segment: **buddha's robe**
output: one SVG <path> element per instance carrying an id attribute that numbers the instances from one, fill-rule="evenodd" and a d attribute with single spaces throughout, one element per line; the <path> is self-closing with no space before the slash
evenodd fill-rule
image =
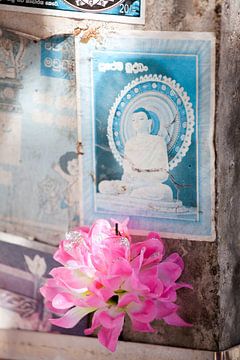
<path id="1" fill-rule="evenodd" d="M 126 142 L 125 147 L 123 165 L 123 175 L 121 180 L 103 181 L 99 184 L 99 189 L 100 193 L 110 194 L 114 195 L 127 194 L 139 198 L 172 201 L 173 197 L 171 188 L 167 185 L 162 183 L 168 179 L 169 164 L 168 163 L 167 147 L 163 137 L 149 134 L 138 134 L 137 136 L 133 137 Z"/>

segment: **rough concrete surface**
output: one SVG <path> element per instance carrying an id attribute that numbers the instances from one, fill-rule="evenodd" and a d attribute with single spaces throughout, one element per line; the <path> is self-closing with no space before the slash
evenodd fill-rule
<path id="1" fill-rule="evenodd" d="M 222 15 L 221 38 L 221 52 L 219 72 L 218 76 L 219 80 L 219 97 L 216 120 L 216 139 L 217 161 L 217 185 L 218 207 L 217 219 L 218 241 L 218 254 L 220 269 L 220 337 L 219 341 L 221 350 L 236 344 L 240 344 L 240 233 L 240 208 L 239 204 L 240 176 L 240 124 L 239 120 L 240 108 L 240 1 L 235 1 L 226 1 L 224 5 Z"/>
<path id="2" fill-rule="evenodd" d="M 144 27 L 145 30 L 174 31 L 216 31 L 216 11 L 217 7 L 221 2 L 217 0 L 147 0 L 146 13 L 146 23 Z"/>
<path id="3" fill-rule="evenodd" d="M 193 323 L 193 327 L 186 329 L 170 327 L 159 322 L 155 324 L 159 332 L 155 334 L 141 334 L 133 332 L 127 322 L 123 332 L 123 340 L 135 341 L 211 350 L 224 349 L 240 342 L 240 303 L 239 299 L 240 287 L 240 237 L 239 207 L 238 203 L 240 183 L 239 166 L 240 136 L 239 113 L 239 83 L 240 73 L 239 62 L 240 36 L 240 0 L 226 0 L 223 5 L 222 22 L 222 28 L 220 32 L 220 21 L 222 5 L 222 1 L 218 0 L 146 0 L 146 26 L 135 26 L 136 29 L 174 31 L 215 31 L 219 42 L 221 33 L 222 38 L 220 50 L 218 50 L 217 65 L 220 57 L 220 66 L 218 75 L 217 90 L 219 97 L 217 108 L 216 137 L 218 211 L 216 215 L 218 240 L 213 243 L 172 240 L 166 240 L 167 253 L 177 251 L 183 255 L 186 266 L 186 270 L 182 280 L 190 282 L 194 288 L 194 292 L 187 289 L 179 290 L 179 302 L 182 306 L 182 316 Z M 58 33 L 72 33 L 75 28 L 83 26 L 86 22 L 75 20 L 35 15 L 30 15 L 1 11 L 0 16 L 0 27 L 4 27 L 30 34 L 38 38 L 46 37 Z M 125 29 L 134 27 L 130 25 L 106 25 L 102 23 L 102 27 Z"/>

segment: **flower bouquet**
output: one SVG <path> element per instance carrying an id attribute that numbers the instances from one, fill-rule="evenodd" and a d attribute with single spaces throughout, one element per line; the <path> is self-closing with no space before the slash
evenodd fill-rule
<path id="1" fill-rule="evenodd" d="M 132 243 L 127 227 L 127 219 L 122 223 L 114 222 L 113 226 L 106 220 L 100 219 L 95 222 L 91 228 L 80 227 L 66 234 L 66 238 L 62 240 L 53 258 L 64 266 L 55 268 L 50 273 L 51 277 L 40 290 L 46 301 L 47 307 L 59 317 L 50 319 L 51 323 L 57 326 L 67 328 L 74 327 L 86 314 L 93 313 L 91 327 L 85 330 L 85 334 L 89 335 L 96 331 L 100 343 L 111 351 L 115 351 L 118 339 L 123 327 L 125 315 L 129 317 L 134 331 L 147 332 L 156 332 L 151 323 L 155 320 L 163 319 L 168 325 L 183 326 L 192 326 L 178 316 L 179 306 L 175 303 L 177 298 L 176 291 L 183 287 L 192 288 L 189 284 L 177 282 L 182 273 L 184 266 L 183 260 L 176 252 L 164 259 L 164 246 L 159 234 L 151 232 L 143 242 Z"/>

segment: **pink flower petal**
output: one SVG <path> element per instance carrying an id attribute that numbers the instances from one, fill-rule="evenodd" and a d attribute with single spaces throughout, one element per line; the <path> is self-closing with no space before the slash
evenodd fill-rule
<path id="1" fill-rule="evenodd" d="M 47 300 L 44 304 L 47 309 L 50 310 L 51 313 L 54 313 L 60 316 L 61 315 L 65 314 L 66 310 L 67 309 L 57 309 L 52 306 L 52 302 L 48 301 Z"/>
<path id="2" fill-rule="evenodd" d="M 185 320 L 181 319 L 179 315 L 176 314 L 178 313 L 172 313 L 172 314 L 163 318 L 166 323 L 173 326 L 188 327 L 192 327 L 192 324 L 189 323 L 184 321 Z"/>
<path id="3" fill-rule="evenodd" d="M 158 268 L 157 266 L 153 266 L 149 268 L 140 272 L 139 277 L 140 280 L 142 284 L 146 285 L 152 292 L 156 287 L 158 279 Z"/>
<path id="4" fill-rule="evenodd" d="M 146 300 L 146 301 L 140 304 L 135 304 L 133 303 L 128 306 L 127 312 L 132 321 L 140 321 L 138 322 L 148 323 L 152 321 L 156 318 L 157 312 L 157 307 L 156 302 L 155 302 L 151 300 Z"/>
<path id="5" fill-rule="evenodd" d="M 95 221 L 95 222 L 92 226 L 89 232 L 89 238 L 91 238 L 92 246 L 99 246 L 105 239 L 111 235 L 111 230 L 112 228 L 110 224 L 107 220 L 103 219 L 99 219 Z"/>
<path id="6" fill-rule="evenodd" d="M 117 342 L 123 327 L 124 321 L 124 314 L 122 314 L 121 317 L 118 318 L 118 321 L 114 328 L 107 328 L 103 327 L 99 330 L 98 334 L 98 338 L 101 344 L 113 352 L 116 350 Z"/>
<path id="7" fill-rule="evenodd" d="M 114 261 L 114 262 L 110 268 L 110 272 L 108 272 L 112 275 L 116 275 L 120 276 L 124 278 L 125 277 L 131 276 L 132 272 L 132 268 L 128 261 L 126 259 L 122 258 Z"/>
<path id="8" fill-rule="evenodd" d="M 151 293 L 152 298 L 156 298 L 156 299 L 161 297 L 163 294 L 164 290 L 164 286 L 161 280 L 157 279 L 156 282 L 154 289 L 152 291 L 152 295 Z"/>
<path id="9" fill-rule="evenodd" d="M 170 286 L 164 290 L 162 294 L 160 295 L 159 300 L 161 300 L 163 302 L 175 302 L 177 299 L 177 295 L 174 284 L 173 286 Z"/>
<path id="10" fill-rule="evenodd" d="M 174 263 L 165 261 L 158 265 L 158 275 L 160 280 L 167 284 L 174 282 L 179 278 L 182 272 L 182 270 L 180 266 Z"/>
<path id="11" fill-rule="evenodd" d="M 121 313 L 115 312 L 112 316 L 109 310 L 106 310 L 104 311 L 99 312 L 98 317 L 98 319 L 102 326 L 109 329 L 112 329 L 118 326 L 119 322 L 123 317 L 124 319 L 124 314 L 122 311 Z"/>
<path id="12" fill-rule="evenodd" d="M 120 296 L 119 299 L 118 303 L 118 307 L 124 307 L 130 304 L 131 302 L 140 303 L 139 297 L 135 294 L 131 293 L 127 293 L 125 294 Z"/>
<path id="13" fill-rule="evenodd" d="M 75 326 L 83 317 L 92 312 L 96 310 L 95 308 L 84 308 L 74 307 L 66 313 L 63 317 L 56 319 L 50 319 L 50 322 L 54 325 L 65 328 L 71 328 Z"/>
<path id="14" fill-rule="evenodd" d="M 177 253 L 173 253 L 164 260 L 167 262 L 172 262 L 176 264 L 183 270 L 184 268 L 184 263 L 182 257 Z"/>
<path id="15" fill-rule="evenodd" d="M 90 335 L 91 334 L 101 325 L 99 319 L 99 314 L 101 311 L 102 310 L 97 310 L 93 315 L 91 327 L 84 330 L 84 334 L 86 335 Z"/>
<path id="16" fill-rule="evenodd" d="M 70 290 L 75 291 L 81 292 L 85 292 L 88 285 L 91 281 L 91 279 L 90 279 L 83 274 L 82 275 L 79 271 L 64 267 L 59 267 L 51 270 L 50 275 L 52 275 L 56 280 L 60 281 L 63 285 L 64 286 Z"/>
<path id="17" fill-rule="evenodd" d="M 47 279 L 47 280 L 43 286 L 39 289 L 40 292 L 47 300 L 52 301 L 52 300 L 56 295 L 64 290 L 64 288 L 57 285 L 59 284 L 53 279 Z"/>
<path id="18" fill-rule="evenodd" d="M 105 280 L 104 284 L 101 282 L 101 278 L 100 280 L 99 278 L 100 282 L 96 281 L 92 282 L 93 283 L 88 286 L 89 291 L 95 295 L 95 297 L 99 298 L 99 301 L 104 302 L 114 295 L 114 292 L 110 286 L 106 287 L 103 286 L 105 285 L 103 284 L 108 285 L 108 283 L 106 279 L 103 280 Z"/>
<path id="19" fill-rule="evenodd" d="M 153 333 L 157 331 L 149 324 L 151 323 L 143 323 L 134 319 L 131 319 L 132 323 L 132 327 L 134 331 L 142 332 L 146 332 Z"/>
<path id="20" fill-rule="evenodd" d="M 143 263 L 145 248 L 143 248 L 139 255 L 134 258 L 131 262 L 130 265 L 131 263 L 132 268 L 135 272 L 135 274 L 139 274 L 141 268 Z"/>
<path id="21" fill-rule="evenodd" d="M 158 239 L 158 240 L 162 241 L 161 236 L 160 237 L 159 233 L 155 232 L 149 232 L 147 236 L 146 240 L 154 239 Z"/>
<path id="22" fill-rule="evenodd" d="M 90 328 L 84 330 L 84 334 L 88 335 L 92 334 L 97 328 L 100 328 L 98 332 L 98 338 L 101 344 L 106 347 L 111 351 L 115 351 L 119 335 L 121 333 L 124 321 L 124 313 L 117 312 L 113 309 L 104 309 L 102 310 L 98 310 L 93 314 L 92 324 Z"/>
<path id="23" fill-rule="evenodd" d="M 70 294 L 64 293 L 59 293 L 53 298 L 52 303 L 53 307 L 57 309 L 68 309 L 73 306 L 74 306 L 73 298 Z"/>
<path id="24" fill-rule="evenodd" d="M 134 273 L 130 277 L 125 280 L 121 287 L 122 289 L 127 291 L 130 292 L 135 292 L 133 293 L 144 295 L 149 293 L 150 292 L 149 288 L 145 285 L 141 283 L 138 276 Z"/>
<path id="25" fill-rule="evenodd" d="M 177 309 L 178 311 L 179 306 L 175 304 L 171 303 L 164 303 L 159 301 L 157 304 L 157 312 L 156 319 L 161 319 L 170 315 L 173 313 L 176 313 Z"/>
<path id="26" fill-rule="evenodd" d="M 104 307 L 106 306 L 106 302 L 101 298 L 100 298 L 94 294 L 92 295 L 87 296 L 83 299 L 80 299 L 75 302 L 75 305 L 78 306 L 83 306 L 82 304 L 84 303 L 84 306 L 89 307 L 100 308 Z"/>
<path id="27" fill-rule="evenodd" d="M 63 265 L 67 264 L 68 261 L 73 259 L 71 255 L 67 253 L 64 249 L 64 240 L 62 240 L 59 245 L 59 247 L 56 251 L 53 256 L 54 260 L 55 260 Z"/>
<path id="28" fill-rule="evenodd" d="M 161 260 L 163 256 L 164 252 L 164 246 L 162 242 L 159 238 L 151 238 L 143 242 L 139 242 L 131 245 L 131 258 L 133 259 L 137 256 L 139 255 L 143 248 L 145 248 L 143 265 L 145 265 L 145 261 L 147 264 L 154 263 L 159 263 Z"/>
<path id="29" fill-rule="evenodd" d="M 120 286 L 123 281 L 122 277 L 120 276 L 106 276 L 105 278 L 101 276 L 101 278 L 100 278 L 102 283 L 105 288 L 112 292 L 112 296 L 114 295 L 114 291 L 119 289 Z"/>

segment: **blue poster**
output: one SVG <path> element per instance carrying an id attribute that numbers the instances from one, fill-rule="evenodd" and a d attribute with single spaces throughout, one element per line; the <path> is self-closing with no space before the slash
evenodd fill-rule
<path id="1" fill-rule="evenodd" d="M 0 9 L 11 11 L 19 11 L 23 12 L 64 17 L 95 20 L 120 22 L 121 23 L 144 24 L 145 20 L 145 0 L 10 0 L 0 0 Z"/>
<path id="2" fill-rule="evenodd" d="M 0 93 L 4 95 L 0 97 L 0 230 L 29 236 L 45 242 L 58 243 L 63 233 L 79 223 L 79 173 L 78 156 L 76 147 L 77 139 L 77 121 L 74 42 L 73 37 L 57 36 L 36 43 L 14 34 L 4 31 L 0 40 Z"/>
<path id="3" fill-rule="evenodd" d="M 95 47 L 94 42 L 87 44 L 78 44 L 77 62 L 81 63 L 77 70 L 78 80 L 81 136 L 84 152 L 82 159 L 82 173 L 81 220 L 88 225 L 98 217 L 122 219 L 129 216 L 129 225 L 133 233 L 143 234 L 149 231 L 159 231 L 163 236 L 203 240 L 212 240 L 214 236 L 213 209 L 214 205 L 214 172 L 213 129 L 214 93 L 214 39 L 212 34 L 187 33 L 177 34 L 171 33 L 133 32 L 129 35 L 115 35 L 107 39 L 102 47 Z"/>

